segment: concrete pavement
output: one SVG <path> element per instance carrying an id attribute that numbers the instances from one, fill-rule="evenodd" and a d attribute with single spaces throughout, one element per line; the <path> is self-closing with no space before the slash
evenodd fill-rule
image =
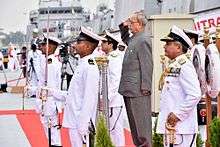
<path id="1" fill-rule="evenodd" d="M 29 147 L 31 146 L 17 119 L 15 113 L 13 116 L 12 114 L 8 115 L 1 114 L 0 117 L 0 132 L 5 132 L 0 134 L 0 146 L 5 147 L 14 147 L 12 146 L 21 147 Z M 18 81 L 14 81 L 12 80 L 20 78 L 21 70 L 13 71 L 6 70 L 5 73 L 7 77 L 7 81 L 9 81 L 7 91 L 9 92 L 5 93 L 0 93 L 0 112 L 2 111 L 15 110 L 22 110 L 23 106 L 23 101 L 24 99 L 24 109 L 27 110 L 33 110 L 35 106 L 35 98 L 29 98 L 25 97 L 23 100 L 22 95 L 23 94 L 20 94 L 10 93 L 12 87 L 16 85 Z M 0 82 L 3 83 L 5 82 L 5 77 L 1 70 L 0 72 Z M 124 119 L 124 124 L 125 128 L 129 128 L 129 125 L 127 119 Z M 18 85 L 25 85 L 25 79 L 23 79 L 19 81 Z M 126 113 L 124 113 L 124 117 L 126 118 Z"/>

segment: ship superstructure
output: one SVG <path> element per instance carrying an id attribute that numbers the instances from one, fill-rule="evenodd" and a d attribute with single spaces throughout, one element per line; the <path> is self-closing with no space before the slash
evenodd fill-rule
<path id="1" fill-rule="evenodd" d="M 81 24 L 82 25 L 86 23 L 89 19 L 90 14 L 87 12 L 85 12 L 81 4 L 80 0 L 39 0 L 39 8 L 38 10 L 34 10 L 30 12 L 30 21 L 31 25 L 29 25 L 29 29 L 28 29 L 30 36 L 31 34 L 31 30 L 34 28 L 38 28 L 40 33 L 46 33 L 48 28 L 49 28 L 49 32 L 51 36 L 54 36 L 60 38 L 65 38 L 69 36 L 76 36 L 79 32 Z"/>

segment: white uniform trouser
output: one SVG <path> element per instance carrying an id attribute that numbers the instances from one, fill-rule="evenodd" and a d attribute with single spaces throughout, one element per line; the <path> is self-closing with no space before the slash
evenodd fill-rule
<path id="1" fill-rule="evenodd" d="M 29 78 L 29 83 L 27 84 L 31 87 L 37 87 L 38 85 L 38 80 L 36 74 L 36 72 L 35 74 L 32 70 L 29 76 L 31 76 L 27 78 Z M 31 88 L 33 89 L 29 89 L 28 92 L 28 96 L 36 95 L 36 90 L 38 89 L 35 88 Z"/>
<path id="2" fill-rule="evenodd" d="M 57 115 L 51 115 L 53 116 L 48 117 L 50 116 L 45 116 L 41 117 L 41 121 L 44 127 L 44 130 L 46 134 L 46 135 L 48 139 L 48 128 L 49 120 L 50 118 L 51 124 L 51 144 L 54 145 L 61 146 L 61 138 L 60 129 L 58 129 L 58 119 Z"/>
<path id="3" fill-rule="evenodd" d="M 83 146 L 83 142 L 82 138 L 77 129 L 69 129 L 69 134 L 71 143 L 71 147 L 82 147 Z"/>
<path id="4" fill-rule="evenodd" d="M 174 145 L 174 147 L 196 147 L 196 135 L 191 134 L 187 135 L 183 134 L 185 135 L 176 135 L 176 141 Z M 163 138 L 164 142 L 164 147 L 169 147 L 170 143 L 169 145 L 169 138 L 168 135 L 166 140 L 164 136 Z M 166 141 L 167 139 L 167 145 L 166 143 L 165 139 Z"/>
<path id="5" fill-rule="evenodd" d="M 0 69 L 4 69 L 3 61 L 1 59 L 0 62 Z"/>
<path id="6" fill-rule="evenodd" d="M 117 147 L 124 147 L 125 145 L 124 129 L 123 124 L 123 120 L 122 107 L 111 107 L 109 112 L 110 114 L 110 119 L 109 117 L 110 125 L 110 134 L 113 144 Z"/>
<path id="7" fill-rule="evenodd" d="M 12 57 L 14 58 L 10 58 L 8 63 L 8 67 L 11 71 L 18 70 L 20 68 L 19 63 L 19 62 L 16 58 Z"/>
<path id="8" fill-rule="evenodd" d="M 202 141 L 204 141 L 205 142 L 207 138 L 206 135 L 207 137 L 206 125 L 200 125 L 198 126 L 199 128 L 199 132 L 201 136 Z"/>

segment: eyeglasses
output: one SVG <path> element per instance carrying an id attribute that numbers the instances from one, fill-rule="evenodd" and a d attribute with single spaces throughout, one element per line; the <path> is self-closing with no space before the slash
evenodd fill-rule
<path id="1" fill-rule="evenodd" d="M 128 20 L 128 21 L 130 24 L 139 23 L 136 19 L 136 21 L 129 19 Z"/>

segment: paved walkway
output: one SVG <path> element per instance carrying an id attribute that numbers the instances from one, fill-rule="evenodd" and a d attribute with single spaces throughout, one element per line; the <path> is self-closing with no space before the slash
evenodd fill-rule
<path id="1" fill-rule="evenodd" d="M 19 123 L 15 114 L 6 115 L 2 114 L 0 116 L 0 146 L 3 147 L 31 147 L 31 146 L 22 128 Z M 13 81 L 8 83 L 7 93 L 0 93 L 0 112 L 4 111 L 13 110 L 22 110 L 23 99 L 21 94 L 14 94 L 10 93 L 11 87 L 16 85 L 17 81 Z M 11 81 L 15 79 L 18 79 L 21 73 L 21 70 L 16 71 L 12 72 L 8 70 L 5 70 L 6 78 L 7 76 L 7 81 Z M 24 109 L 33 109 L 34 107 L 34 99 L 26 98 L 24 100 Z M 5 83 L 6 80 L 4 75 L 2 71 L 0 71 L 0 84 Z M 18 85 L 22 85 L 25 83 L 24 79 L 19 81 Z"/>
<path id="2" fill-rule="evenodd" d="M 16 115 L 1 115 L 0 118 L 0 146 L 5 147 L 31 147 L 31 146 L 19 123 L 16 117 Z"/>
<path id="3" fill-rule="evenodd" d="M 7 77 L 7 81 L 12 81 L 8 83 L 7 93 L 0 93 L 0 130 L 1 134 L 0 135 L 0 146 L 3 147 L 29 147 L 31 146 L 30 142 L 32 141 L 28 140 L 26 132 L 22 128 L 20 120 L 18 122 L 18 116 L 15 115 L 13 110 L 22 110 L 23 108 L 23 101 L 24 99 L 24 110 L 33 110 L 35 106 L 35 98 L 27 98 L 27 97 L 23 99 L 22 96 L 21 94 L 10 93 L 12 87 L 16 85 L 17 81 L 13 79 L 18 79 L 21 73 L 21 70 L 11 72 L 8 70 L 5 71 Z M 5 79 L 4 75 L 1 70 L 0 73 L 0 83 L 4 83 Z M 23 79 L 19 81 L 18 85 L 25 85 L 25 79 Z M 124 122 L 125 128 L 129 127 L 127 120 L 125 118 Z M 131 141 L 130 135 L 129 137 L 128 135 L 129 140 Z M 13 114 L 10 113 L 13 112 Z"/>

